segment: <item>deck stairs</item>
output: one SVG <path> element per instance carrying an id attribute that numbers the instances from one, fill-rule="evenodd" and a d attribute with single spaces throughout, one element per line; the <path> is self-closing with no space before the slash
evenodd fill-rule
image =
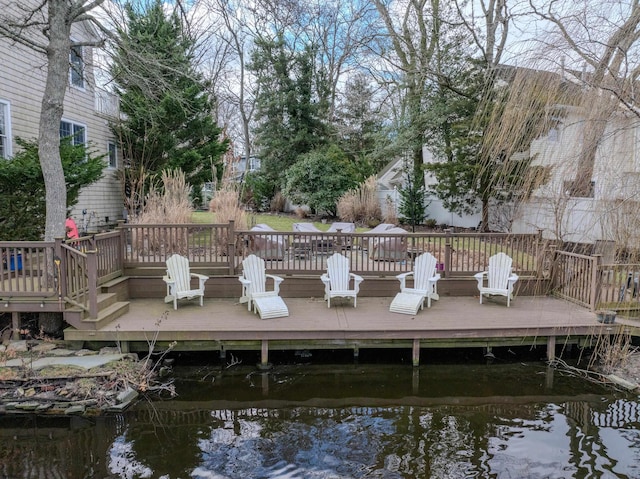
<path id="1" fill-rule="evenodd" d="M 70 306 L 64 312 L 64 318 L 67 323 L 77 329 L 82 330 L 97 330 L 110 323 L 125 314 L 129 311 L 129 302 L 126 293 L 126 278 L 117 278 L 117 279 L 105 284 L 101 286 L 98 295 L 98 318 L 90 318 L 88 312 L 81 308 L 76 306 Z"/>

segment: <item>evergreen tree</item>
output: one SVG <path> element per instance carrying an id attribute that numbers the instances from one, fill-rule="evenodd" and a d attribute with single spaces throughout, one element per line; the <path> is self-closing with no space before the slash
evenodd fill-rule
<path id="1" fill-rule="evenodd" d="M 263 178 L 270 186 L 272 194 L 283 187 L 282 174 L 295 164 L 300 156 L 326 144 L 328 140 L 328 131 L 325 120 L 327 107 L 324 91 L 324 81 L 322 75 L 315 70 L 313 48 L 308 46 L 299 51 L 288 46 L 282 37 L 272 41 L 261 39 L 257 40 L 250 67 L 256 75 L 259 86 L 256 115 L 258 125 L 254 132 L 260 158 Z"/>
<path id="2" fill-rule="evenodd" d="M 358 74 L 346 84 L 345 94 L 343 103 L 337 109 L 335 123 L 338 143 L 348 156 L 355 164 L 360 178 L 364 180 L 384 167 L 388 161 L 386 157 L 381 158 L 374 155 L 378 144 L 379 132 L 383 130 L 382 120 L 374 110 L 374 93 L 370 84 L 371 78 L 363 74 Z"/>
<path id="3" fill-rule="evenodd" d="M 221 157 L 228 147 L 227 142 L 220 140 L 221 131 L 215 123 L 214 100 L 209 92 L 210 86 L 195 68 L 193 55 L 194 43 L 184 28 L 177 13 L 166 15 L 161 0 L 157 0 L 145 10 L 126 5 L 127 27 L 118 31 L 118 47 L 114 53 L 111 68 L 123 115 L 121 121 L 112 125 L 113 132 L 120 140 L 124 159 L 127 164 L 125 186 L 133 205 L 140 205 L 146 181 L 166 169 L 181 169 L 197 197 L 203 183 L 212 180 L 213 165 L 221 176 Z"/>
<path id="4" fill-rule="evenodd" d="M 413 169 L 405 168 L 404 174 L 405 176 L 405 182 L 404 187 L 400 189 L 400 199 L 399 212 L 406 222 L 411 225 L 413 231 L 415 231 L 415 227 L 421 224 L 426 217 L 425 206 L 425 188 L 414 179 Z"/>
<path id="5" fill-rule="evenodd" d="M 11 160 L 0 161 L 0 237 L 7 241 L 39 241 L 43 238 L 45 227 L 46 206 L 44 177 L 39 160 L 38 147 L 36 141 L 16 140 L 21 149 Z M 77 203 L 80 190 L 100 179 L 105 166 L 104 155 L 97 157 L 92 149 L 88 149 L 83 145 L 72 145 L 68 138 L 60 140 L 60 155 L 65 178 L 66 202 L 67 207 L 71 208 Z"/>

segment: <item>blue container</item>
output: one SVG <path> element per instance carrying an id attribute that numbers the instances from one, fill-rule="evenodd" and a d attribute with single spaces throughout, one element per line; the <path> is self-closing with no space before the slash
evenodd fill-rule
<path id="1" fill-rule="evenodd" d="M 11 256 L 10 254 L 10 270 L 13 271 L 21 271 L 23 267 L 21 254 L 17 254 L 17 255 L 12 254 Z"/>

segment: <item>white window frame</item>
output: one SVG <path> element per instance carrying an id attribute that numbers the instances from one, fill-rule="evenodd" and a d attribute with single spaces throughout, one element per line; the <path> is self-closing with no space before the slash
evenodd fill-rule
<path id="1" fill-rule="evenodd" d="M 72 144 L 74 145 L 78 145 L 82 144 L 86 147 L 88 143 L 87 127 L 86 124 L 62 118 L 60 122 L 60 129 L 62 129 L 62 123 L 66 123 L 71 125 L 71 133 L 74 137 Z M 83 135 L 82 142 L 77 142 L 75 138 L 80 129 L 84 130 L 83 131 Z M 59 138 L 64 138 L 61 134 Z"/>
<path id="2" fill-rule="evenodd" d="M 107 154 L 108 163 L 108 167 L 114 169 L 118 169 L 118 149 L 116 141 L 109 140 L 107 144 L 107 148 L 108 156 Z M 111 155 L 113 150 L 113 156 Z"/>
<path id="3" fill-rule="evenodd" d="M 73 87 L 81 90 L 85 90 L 85 67 L 86 67 L 84 46 L 72 46 L 72 47 L 69 53 L 69 62 L 70 66 L 69 71 L 69 84 Z M 74 51 L 79 53 L 79 55 L 74 55 Z M 79 62 L 75 62 L 73 61 L 79 58 Z M 75 40 L 71 39 L 72 43 Z M 80 71 L 77 71 L 79 67 Z"/>
<path id="4" fill-rule="evenodd" d="M 1 119 L 4 124 L 4 133 L 0 138 L 0 142 L 2 142 L 2 149 L 4 150 L 4 154 L 0 154 L 0 158 L 7 159 L 12 157 L 12 143 L 11 120 L 11 113 L 10 102 L 0 99 L 0 104 L 2 107 L 0 110 Z"/>

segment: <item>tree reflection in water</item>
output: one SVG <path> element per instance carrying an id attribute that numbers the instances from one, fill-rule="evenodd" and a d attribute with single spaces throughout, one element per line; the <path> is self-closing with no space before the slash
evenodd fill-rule
<path id="1" fill-rule="evenodd" d="M 421 366 L 417 374 L 413 368 L 401 366 L 337 366 L 318 368 L 307 366 L 277 367 L 264 378 L 246 368 L 205 383 L 188 377 L 177 385 L 180 396 L 171 402 L 141 403 L 126 413 L 108 418 L 55 420 L 40 418 L 14 417 L 0 423 L 0 477 L 129 478 L 344 478 L 575 477 L 640 477 L 639 402 L 634 398 L 617 396 L 610 391 L 572 377 L 549 378 L 544 365 Z M 464 384 L 467 394 L 459 394 Z"/>

